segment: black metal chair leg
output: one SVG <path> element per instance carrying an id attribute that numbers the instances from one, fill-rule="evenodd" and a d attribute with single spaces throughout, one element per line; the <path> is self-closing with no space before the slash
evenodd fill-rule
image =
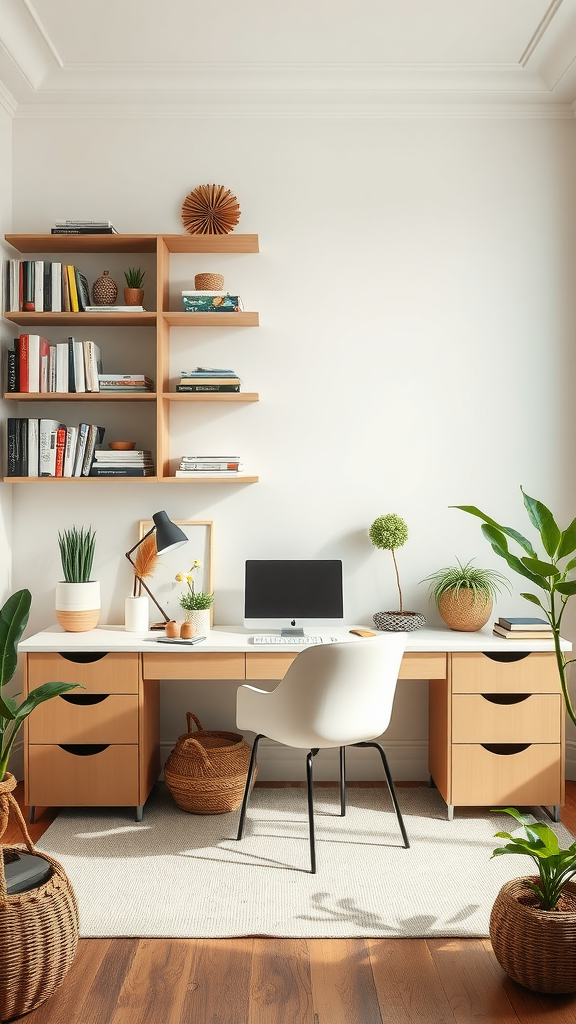
<path id="1" fill-rule="evenodd" d="M 306 763 L 307 779 L 307 795 L 308 805 L 309 827 L 310 854 L 311 864 L 311 873 L 316 873 L 316 864 L 315 841 L 313 805 L 313 758 L 318 751 L 317 749 L 313 749 L 307 755 Z"/>
<path id="2" fill-rule="evenodd" d="M 346 809 L 346 780 L 345 757 L 345 747 L 341 745 L 340 750 L 340 815 L 345 817 Z"/>
<path id="3" fill-rule="evenodd" d="M 390 794 L 392 799 L 401 833 L 403 838 L 405 848 L 410 848 L 410 845 L 404 824 L 397 798 L 394 785 L 384 750 L 381 745 L 376 742 L 364 742 L 353 745 L 360 747 L 375 747 L 380 753 Z"/>
<path id="4" fill-rule="evenodd" d="M 250 793 L 256 760 L 257 747 L 260 739 L 263 738 L 263 734 L 258 734 L 255 738 L 253 745 L 247 778 L 241 810 L 237 839 L 238 840 L 242 839 L 248 802 Z"/>

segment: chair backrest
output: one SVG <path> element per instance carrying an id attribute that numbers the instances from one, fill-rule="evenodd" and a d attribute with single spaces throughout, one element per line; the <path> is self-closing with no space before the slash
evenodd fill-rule
<path id="1" fill-rule="evenodd" d="M 375 738 L 386 730 L 390 720 L 398 675 L 407 637 L 407 633 L 390 633 L 380 637 L 308 648 L 298 655 L 273 693 L 274 700 L 275 738 L 282 742 L 301 747 L 321 747 L 338 746 Z"/>

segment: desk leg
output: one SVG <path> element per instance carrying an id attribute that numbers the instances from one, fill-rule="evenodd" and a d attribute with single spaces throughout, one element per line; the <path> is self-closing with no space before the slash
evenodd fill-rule
<path id="1" fill-rule="evenodd" d="M 447 805 L 447 820 L 451 822 L 454 818 L 454 805 Z"/>
<path id="2" fill-rule="evenodd" d="M 35 806 L 30 806 L 29 809 L 29 822 L 30 824 L 34 824 L 35 820 Z"/>
<path id="3" fill-rule="evenodd" d="M 135 818 L 136 822 L 141 822 L 143 819 L 143 815 L 144 805 L 140 805 L 136 807 L 135 812 Z"/>

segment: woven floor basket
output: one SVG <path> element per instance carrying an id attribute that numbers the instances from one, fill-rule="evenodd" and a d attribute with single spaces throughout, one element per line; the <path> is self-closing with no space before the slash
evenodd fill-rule
<path id="1" fill-rule="evenodd" d="M 491 941 L 496 958 L 506 973 L 515 981 L 533 991 L 552 994 L 570 993 L 576 991 L 576 884 L 569 883 L 564 887 L 566 911 L 544 911 L 518 902 L 518 896 L 526 896 L 529 891 L 523 883 L 523 878 L 516 878 L 504 884 L 497 897 L 492 909 L 489 928 Z M 530 876 L 529 881 L 536 882 L 536 878 Z"/>
<path id="2" fill-rule="evenodd" d="M 245 788 L 251 752 L 250 748 L 241 735 L 233 732 L 204 730 L 197 717 L 189 711 L 187 715 L 188 732 L 179 737 L 176 746 L 167 759 L 164 770 L 167 785 L 176 804 L 185 811 L 200 814 L 218 814 L 232 811 L 240 806 Z M 197 727 L 197 731 L 191 732 L 192 719 Z"/>
<path id="3" fill-rule="evenodd" d="M 0 784 L 0 837 L 5 833 L 10 809 L 15 815 L 26 843 L 18 845 L 0 845 L 0 958 L 2 965 L 2 976 L 0 984 L 0 1020 L 4 1022 L 33 1010 L 45 1001 L 60 986 L 74 958 L 78 941 L 78 910 L 73 889 L 61 865 L 43 852 L 42 857 L 52 865 L 53 872 L 46 882 L 34 889 L 19 894 L 7 895 L 4 863 L 8 861 L 12 850 L 27 850 L 32 854 L 36 853 L 20 810 L 11 792 L 17 784 L 14 776 L 7 774 Z"/>

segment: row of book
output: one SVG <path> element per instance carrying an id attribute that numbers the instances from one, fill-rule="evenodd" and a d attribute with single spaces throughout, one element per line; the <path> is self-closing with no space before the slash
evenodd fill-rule
<path id="1" fill-rule="evenodd" d="M 21 334 L 6 352 L 6 391 L 14 393 L 73 393 L 96 392 L 100 390 L 99 376 L 102 372 L 102 363 L 100 347 L 90 340 L 78 341 L 71 336 L 65 342 L 51 343 L 45 337 L 35 334 Z"/>
<path id="2" fill-rule="evenodd" d="M 7 421 L 7 477 L 77 477 L 90 475 L 96 445 L 103 442 L 104 428 L 95 424 L 81 423 L 76 426 L 68 426 L 55 419 L 10 417 Z"/>
<path id="3" fill-rule="evenodd" d="M 222 312 L 228 313 L 242 311 L 244 308 L 241 297 L 237 295 L 231 295 L 225 292 L 215 292 L 198 290 L 196 291 L 181 291 L 184 310 L 188 312 L 211 312 L 215 313 Z"/>
<path id="4" fill-rule="evenodd" d="M 553 639 L 554 635 L 549 622 L 545 619 L 534 617 L 517 617 L 507 618 L 501 617 L 493 625 L 493 634 L 506 639 L 514 639 L 518 640 L 531 639 L 547 640 Z"/>
<path id="5" fill-rule="evenodd" d="M 197 367 L 193 370 L 181 370 L 180 382 L 176 387 L 176 392 L 193 393 L 204 393 L 217 392 L 228 393 L 239 392 L 241 382 L 239 376 L 234 370 L 226 368 Z"/>
<path id="6" fill-rule="evenodd" d="M 117 233 L 111 221 L 107 220 L 56 220 L 54 226 L 51 230 L 51 234 L 110 234 Z"/>
<path id="7" fill-rule="evenodd" d="M 90 304 L 89 286 L 87 279 L 75 266 L 56 262 L 11 259 L 6 261 L 6 282 L 7 312 L 79 312 L 95 309 Z"/>
<path id="8" fill-rule="evenodd" d="M 178 478 L 186 478 L 190 479 L 217 475 L 223 477 L 238 476 L 244 468 L 239 456 L 186 455 L 181 458 L 179 468 L 174 475 Z"/>

